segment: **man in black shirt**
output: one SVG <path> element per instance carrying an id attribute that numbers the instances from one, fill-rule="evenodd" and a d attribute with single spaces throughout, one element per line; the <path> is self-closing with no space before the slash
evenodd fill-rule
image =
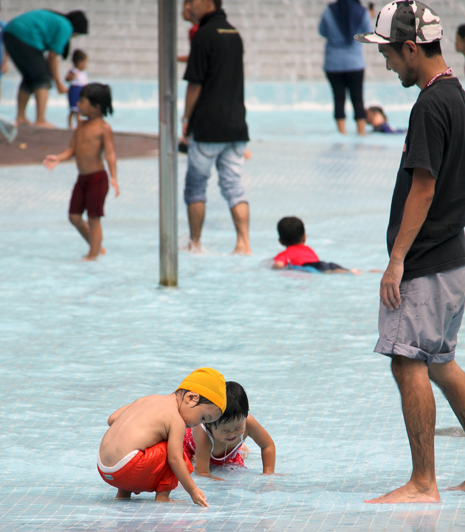
<path id="1" fill-rule="evenodd" d="M 245 117 L 243 62 L 243 49 L 242 40 L 237 30 L 227 22 L 225 13 L 221 8 L 221 0 L 190 0 L 190 10 L 193 20 L 199 21 L 199 28 L 193 39 L 184 79 L 188 81 L 183 120 L 183 134 L 188 143 L 188 166 L 185 185 L 184 198 L 187 205 L 190 234 L 190 250 L 195 251 L 201 250 L 200 237 L 205 216 L 206 188 L 214 162 L 218 171 L 220 188 L 223 196 L 228 202 L 237 234 L 237 241 L 234 253 L 251 254 L 248 229 L 249 221 L 249 209 L 244 188 L 240 182 L 248 133 Z"/>
<path id="2" fill-rule="evenodd" d="M 438 502 L 440 498 L 436 482 L 434 460 L 435 402 L 430 379 L 437 384 L 444 394 L 461 424 L 465 427 L 465 374 L 454 360 L 457 336 L 463 316 L 465 296 L 465 161 L 465 100 L 463 90 L 442 57 L 440 43 L 442 31 L 438 15 L 426 5 L 414 0 L 399 0 L 386 5 L 378 16 L 374 33 L 354 36 L 358 41 L 376 43 L 385 59 L 387 69 L 395 71 L 404 87 L 418 86 L 421 91 L 412 111 L 392 201 L 387 241 L 390 260 L 380 285 L 379 339 L 374 351 L 392 357 L 391 367 L 401 395 L 403 413 L 412 454 L 413 472 L 407 484 L 383 496 L 367 501 L 371 503 Z M 465 490 L 465 482 L 457 488 Z"/>

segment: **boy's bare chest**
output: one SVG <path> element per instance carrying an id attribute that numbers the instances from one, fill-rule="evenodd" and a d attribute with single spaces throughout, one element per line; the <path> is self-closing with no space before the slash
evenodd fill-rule
<path id="1" fill-rule="evenodd" d="M 89 145 L 90 144 L 101 145 L 103 138 L 103 131 L 101 127 L 97 125 L 90 124 L 82 126 L 76 133 L 77 144 L 85 144 Z"/>

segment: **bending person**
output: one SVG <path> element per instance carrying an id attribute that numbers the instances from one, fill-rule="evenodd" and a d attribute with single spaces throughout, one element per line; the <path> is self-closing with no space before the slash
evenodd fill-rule
<path id="1" fill-rule="evenodd" d="M 342 134 L 346 134 L 345 117 L 345 108 L 346 91 L 349 90 L 351 99 L 354 109 L 354 117 L 356 121 L 358 134 L 364 135 L 366 119 L 363 98 L 363 84 L 365 64 L 362 47 L 353 37 L 356 33 L 371 32 L 371 25 L 369 12 L 360 4 L 359 0 L 339 0 L 327 6 L 323 13 L 319 27 L 319 33 L 327 39 L 323 68 L 332 88 L 334 101 L 334 116 L 336 120 L 338 131 Z"/>
<path id="2" fill-rule="evenodd" d="M 30 96 L 34 93 L 36 104 L 36 126 L 49 127 L 54 127 L 46 121 L 45 114 L 49 88 L 53 79 L 59 93 L 67 93 L 67 88 L 60 80 L 58 68 L 58 56 L 67 57 L 69 50 L 69 44 L 71 37 L 80 34 L 87 34 L 88 22 L 85 14 L 81 11 L 73 11 L 65 15 L 46 10 L 34 10 L 20 15 L 12 19 L 4 29 L 4 41 L 6 49 L 15 65 L 23 77 L 17 94 L 17 114 L 16 121 L 18 125 L 30 123 L 26 117 L 26 109 Z M 47 60 L 43 55 L 48 52 Z"/>

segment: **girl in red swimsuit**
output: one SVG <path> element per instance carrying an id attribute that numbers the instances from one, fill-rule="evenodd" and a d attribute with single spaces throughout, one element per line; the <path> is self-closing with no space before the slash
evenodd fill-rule
<path id="1" fill-rule="evenodd" d="M 199 425 L 191 429 L 187 429 L 184 439 L 184 450 L 195 466 L 195 471 L 198 475 L 208 477 L 214 480 L 225 480 L 210 474 L 210 465 L 215 466 L 234 465 L 244 467 L 243 456 L 247 456 L 248 450 L 243 441 L 250 436 L 261 449 L 263 468 L 263 474 L 274 474 L 276 452 L 274 442 L 267 432 L 258 422 L 255 418 L 248 414 L 249 408 L 247 396 L 242 386 L 235 382 L 226 382 L 227 406 L 225 412 L 215 423 Z"/>

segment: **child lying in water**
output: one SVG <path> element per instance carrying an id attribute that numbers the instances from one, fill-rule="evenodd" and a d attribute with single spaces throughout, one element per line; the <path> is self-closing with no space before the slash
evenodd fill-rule
<path id="1" fill-rule="evenodd" d="M 248 451 L 243 442 L 249 435 L 261 449 L 263 468 L 263 475 L 274 474 L 276 452 L 274 442 L 267 432 L 258 422 L 255 418 L 248 414 L 249 409 L 248 398 L 242 386 L 235 382 L 226 382 L 227 406 L 223 414 L 217 421 L 204 423 L 191 429 L 187 429 L 184 440 L 184 451 L 194 463 L 195 471 L 198 475 L 219 481 L 224 479 L 210 475 L 210 466 L 233 465 L 245 467 L 242 455 Z"/>
<path id="2" fill-rule="evenodd" d="M 153 395 L 141 398 L 113 413 L 108 420 L 109 428 L 103 438 L 99 449 L 98 460 L 98 470 L 103 480 L 118 490 L 116 498 L 130 498 L 131 493 L 150 492 L 156 491 L 155 502 L 171 502 L 170 493 L 180 482 L 196 504 L 208 507 L 207 500 L 202 490 L 198 488 L 190 476 L 193 471 L 192 463 L 183 451 L 183 439 L 187 427 L 194 427 L 203 422 L 211 423 L 217 420 L 226 409 L 226 386 L 223 376 L 216 370 L 209 368 L 202 368 L 193 372 L 183 381 L 175 392 L 169 395 Z"/>
<path id="3" fill-rule="evenodd" d="M 273 264 L 273 268 L 280 269 L 290 266 L 309 266 L 323 273 L 352 273 L 356 274 L 361 272 L 354 269 L 349 270 L 335 263 L 328 263 L 320 260 L 314 251 L 310 247 L 305 245 L 306 237 L 304 224 L 298 217 L 285 217 L 280 220 L 277 227 L 279 238 L 279 242 L 287 249 L 279 254 L 274 258 Z"/>

